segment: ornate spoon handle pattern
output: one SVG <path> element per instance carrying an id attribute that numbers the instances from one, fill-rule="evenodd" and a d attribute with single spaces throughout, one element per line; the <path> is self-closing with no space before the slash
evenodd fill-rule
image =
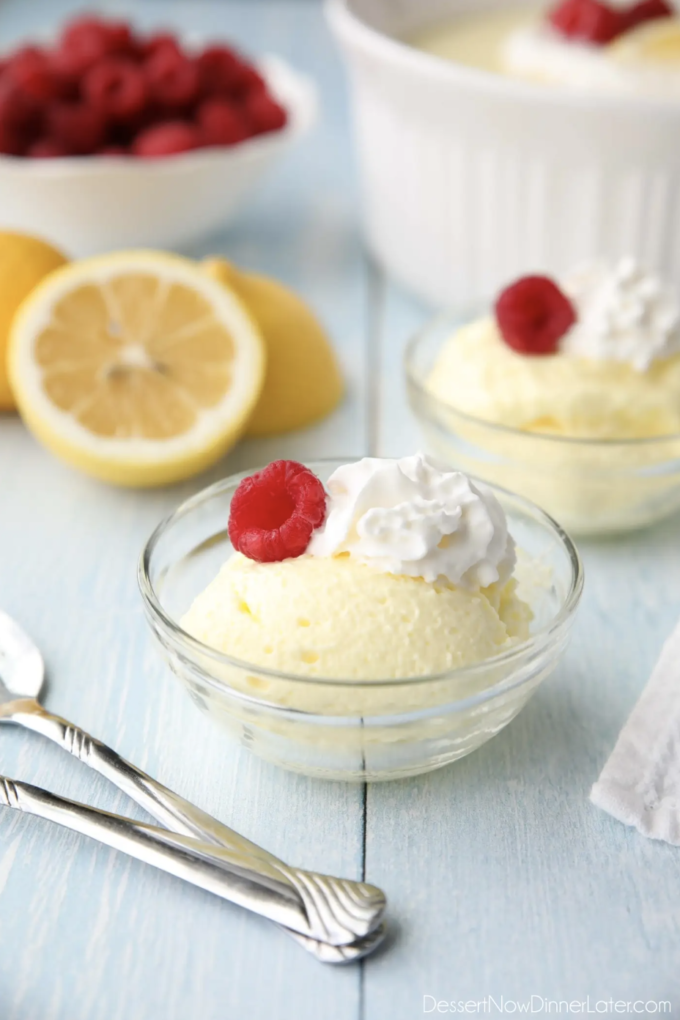
<path id="1" fill-rule="evenodd" d="M 369 934 L 378 925 L 373 906 L 367 902 L 366 896 L 353 888 L 354 883 L 339 882 L 324 876 L 284 867 L 285 874 L 263 862 L 254 869 L 251 857 L 211 845 L 202 844 L 194 839 L 82 805 L 59 797 L 37 787 L 0 776 L 0 804 L 47 819 L 97 840 L 310 938 L 341 947 Z"/>
<path id="2" fill-rule="evenodd" d="M 382 891 L 366 883 L 319 875 L 292 868 L 147 775 L 101 742 L 66 720 L 48 712 L 33 698 L 4 705 L 1 714 L 4 719 L 45 736 L 112 782 L 158 820 L 173 830 L 167 839 L 178 833 L 199 839 L 202 843 L 224 848 L 239 859 L 239 866 L 249 869 L 252 874 L 287 887 L 310 921 L 307 930 L 293 924 L 289 933 L 306 949 L 325 962 L 340 963 L 359 958 L 374 949 L 385 935 L 380 923 L 386 904 Z M 192 839 L 187 848 L 195 849 L 197 845 Z"/>

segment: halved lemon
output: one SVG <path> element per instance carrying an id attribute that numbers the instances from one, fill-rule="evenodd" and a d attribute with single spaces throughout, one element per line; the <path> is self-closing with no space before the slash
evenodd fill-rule
<path id="1" fill-rule="evenodd" d="M 153 251 L 130 251 L 75 262 L 50 275 L 23 302 L 12 325 L 9 347 L 9 378 L 22 416 L 34 435 L 62 459 L 103 480 L 127 486 L 154 486 L 177 481 L 202 471 L 223 456 L 241 434 L 258 399 L 264 380 L 265 350 L 262 338 L 247 310 L 232 291 L 207 276 L 195 263 L 183 258 Z"/>
<path id="2" fill-rule="evenodd" d="M 680 18 L 662 18 L 643 25 L 624 35 L 608 47 L 608 55 L 620 62 L 627 64 L 661 65 L 680 64 Z"/>

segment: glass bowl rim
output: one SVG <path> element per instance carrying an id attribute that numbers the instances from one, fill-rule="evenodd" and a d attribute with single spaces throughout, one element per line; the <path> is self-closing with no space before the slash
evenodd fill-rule
<path id="1" fill-rule="evenodd" d="M 458 409 L 455 405 L 447 403 L 427 389 L 415 365 L 416 352 L 430 336 L 448 323 L 460 327 L 475 320 L 452 310 L 448 310 L 431 317 L 411 336 L 406 345 L 403 357 L 404 372 L 408 385 L 413 387 L 426 402 L 443 411 L 452 412 L 471 425 L 482 428 L 499 435 L 505 435 L 521 442 L 542 443 L 552 447 L 574 448 L 579 446 L 594 449 L 610 450 L 618 447 L 636 449 L 676 442 L 680 442 L 680 433 L 671 433 L 657 436 L 616 438 L 594 438 L 571 436 L 562 436 L 537 432 L 529 432 L 523 429 L 484 419 Z M 446 431 L 456 434 L 450 428 Z M 679 459 L 675 457 L 667 460 Z"/>
<path id="2" fill-rule="evenodd" d="M 416 686 L 463 677 L 468 678 L 497 667 L 521 662 L 528 653 L 548 647 L 572 617 L 580 600 L 584 583 L 584 567 L 576 545 L 564 529 L 547 513 L 529 500 L 513 492 L 470 476 L 472 480 L 514 500 L 526 515 L 535 518 L 556 537 L 568 557 L 571 569 L 571 579 L 562 604 L 552 620 L 529 638 L 494 656 L 469 665 L 434 674 L 401 678 L 381 678 L 364 681 L 301 675 L 273 669 L 227 655 L 205 644 L 185 631 L 164 609 L 158 597 L 150 575 L 150 565 L 156 546 L 172 526 L 215 497 L 235 488 L 242 479 L 254 473 L 255 468 L 229 476 L 201 490 L 184 501 L 158 524 L 145 544 L 138 562 L 138 585 L 148 615 L 195 657 L 199 655 L 221 665 L 281 681 L 307 684 L 318 687 L 375 688 Z M 212 684 L 237 696 L 276 708 L 284 707 L 238 691 L 220 678 L 210 675 Z M 321 458 L 306 462 L 311 469 L 342 465 L 362 459 L 355 456 L 344 458 Z M 504 677 L 480 693 L 481 700 L 488 700 L 506 689 L 510 667 Z"/>

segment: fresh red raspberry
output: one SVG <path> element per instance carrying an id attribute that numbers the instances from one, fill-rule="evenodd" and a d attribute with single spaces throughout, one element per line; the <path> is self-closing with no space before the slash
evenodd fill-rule
<path id="1" fill-rule="evenodd" d="M 575 310 L 570 300 L 551 279 L 543 276 L 527 276 L 517 281 L 504 290 L 497 299 L 495 310 L 497 322 L 503 339 L 514 350 L 525 355 L 551 355 L 558 350 L 559 341 L 574 324 L 577 318 Z"/>
<path id="2" fill-rule="evenodd" d="M 275 562 L 303 555 L 308 548 L 313 532 L 323 524 L 326 516 L 327 495 L 319 478 L 303 465 L 293 461 L 282 460 L 271 463 L 268 467 L 245 479 L 240 483 L 232 499 L 228 527 L 229 537 L 235 549 L 256 562 Z"/>
<path id="3" fill-rule="evenodd" d="M 16 85 L 7 74 L 0 83 L 0 122 L 21 130 L 28 130 L 35 126 L 36 118 L 39 112 L 36 103 L 20 89 Z"/>
<path id="4" fill-rule="evenodd" d="M 79 155 L 91 154 L 103 143 L 106 132 L 106 121 L 101 111 L 82 101 L 69 103 L 59 102 L 49 107 L 46 113 L 46 119 L 48 134 L 67 148 L 71 153 Z"/>
<path id="5" fill-rule="evenodd" d="M 5 76 L 0 83 L 0 152 L 9 155 L 21 155 L 33 139 L 39 128 L 39 118 L 35 103 L 27 97 Z"/>
<path id="6" fill-rule="evenodd" d="M 62 83 L 59 76 L 55 70 L 47 53 L 39 48 L 32 46 L 27 46 L 15 52 L 7 61 L 5 70 L 8 77 L 25 96 L 37 103 L 49 102 L 62 94 Z"/>
<path id="7" fill-rule="evenodd" d="M 628 31 L 646 22 L 666 17 L 673 16 L 674 10 L 670 3 L 665 0 L 639 0 L 624 12 L 625 26 L 625 31 Z"/>
<path id="8" fill-rule="evenodd" d="M 25 137 L 20 130 L 0 120 L 0 154 L 5 155 L 18 156 L 23 155 L 26 148 L 26 142 Z"/>
<path id="9" fill-rule="evenodd" d="M 55 65 L 69 77 L 78 78 L 88 70 L 107 56 L 132 54 L 135 48 L 134 39 L 130 28 L 125 22 L 107 22 L 95 16 L 83 16 L 68 23 L 61 36 L 58 48 L 54 55 Z"/>
<path id="10" fill-rule="evenodd" d="M 196 118 L 205 144 L 212 146 L 229 146 L 243 141 L 250 136 L 250 130 L 240 110 L 226 99 L 216 98 L 205 99 L 198 108 Z"/>
<path id="11" fill-rule="evenodd" d="M 242 62 L 236 53 L 228 47 L 215 45 L 207 48 L 197 57 L 196 63 L 198 68 L 201 90 L 202 94 L 206 96 L 219 95 L 224 96 L 229 95 L 237 83 Z"/>
<path id="12" fill-rule="evenodd" d="M 26 155 L 31 158 L 55 158 L 66 157 L 72 154 L 63 144 L 57 140 L 47 136 L 38 139 L 27 150 Z"/>
<path id="13" fill-rule="evenodd" d="M 184 55 L 176 56 L 169 50 L 160 50 L 145 63 L 145 73 L 151 98 L 165 111 L 181 111 L 192 105 L 198 97 L 200 84 L 198 67 Z"/>
<path id="14" fill-rule="evenodd" d="M 236 69 L 233 83 L 230 91 L 232 96 L 237 99 L 244 99 L 253 94 L 266 93 L 267 89 L 267 85 L 265 80 L 259 72 L 251 65 L 244 62 L 240 62 Z"/>
<path id="15" fill-rule="evenodd" d="M 165 157 L 189 151 L 200 147 L 202 141 L 198 128 L 183 121 L 167 121 L 149 127 L 140 132 L 133 142 L 132 150 L 134 155 L 148 158 Z"/>
<path id="16" fill-rule="evenodd" d="M 142 41 L 140 48 L 141 55 L 144 59 L 148 59 L 161 52 L 168 53 L 178 59 L 184 55 L 176 36 L 169 32 L 158 32 L 148 37 Z"/>
<path id="17" fill-rule="evenodd" d="M 287 111 L 267 93 L 255 92 L 247 96 L 243 104 L 244 114 L 255 135 L 279 130 L 287 124 Z"/>
<path id="18" fill-rule="evenodd" d="M 564 36 L 598 45 L 606 45 L 626 30 L 625 13 L 620 9 L 616 9 L 599 0 L 563 0 L 547 15 L 551 25 Z"/>
<path id="19" fill-rule="evenodd" d="M 138 118 L 143 112 L 148 102 L 148 91 L 146 79 L 141 69 L 129 60 L 118 58 L 108 58 L 90 69 L 83 80 L 82 89 L 84 96 L 88 102 L 103 114 L 105 118 L 115 123 L 126 123 Z"/>

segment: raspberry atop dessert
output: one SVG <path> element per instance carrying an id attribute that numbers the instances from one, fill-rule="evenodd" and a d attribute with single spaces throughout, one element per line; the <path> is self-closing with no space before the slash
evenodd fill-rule
<path id="1" fill-rule="evenodd" d="M 506 344 L 514 350 L 525 355 L 548 355 L 556 353 L 561 339 L 575 323 L 577 318 L 573 304 L 553 280 L 544 276 L 527 276 L 510 285 L 498 297 L 495 307 L 496 318 L 501 335 Z"/>
<path id="2" fill-rule="evenodd" d="M 326 516 L 327 496 L 323 485 L 317 476 L 302 464 L 292 461 L 279 460 L 242 481 L 233 496 L 228 527 L 229 536 L 234 548 L 248 558 L 260 562 L 276 562 L 301 556 L 307 551 L 314 531 L 323 525 Z"/>
<path id="3" fill-rule="evenodd" d="M 289 116 L 270 91 L 260 72 L 232 48 L 214 44 L 199 51 L 187 48 L 170 32 L 139 36 L 128 23 L 89 15 L 69 21 L 52 49 L 31 45 L 15 50 L 0 62 L 0 154 L 33 158 L 44 158 L 98 154 L 152 158 L 172 155 L 199 148 L 236 145 L 258 135 L 283 129 Z"/>
<path id="4" fill-rule="evenodd" d="M 602 0 L 562 0 L 550 12 L 548 16 L 549 23 L 560 33 L 569 38 L 601 46 L 606 45 L 625 33 L 648 21 L 674 15 L 673 7 L 665 0 L 640 0 L 624 7 L 612 5 Z"/>

